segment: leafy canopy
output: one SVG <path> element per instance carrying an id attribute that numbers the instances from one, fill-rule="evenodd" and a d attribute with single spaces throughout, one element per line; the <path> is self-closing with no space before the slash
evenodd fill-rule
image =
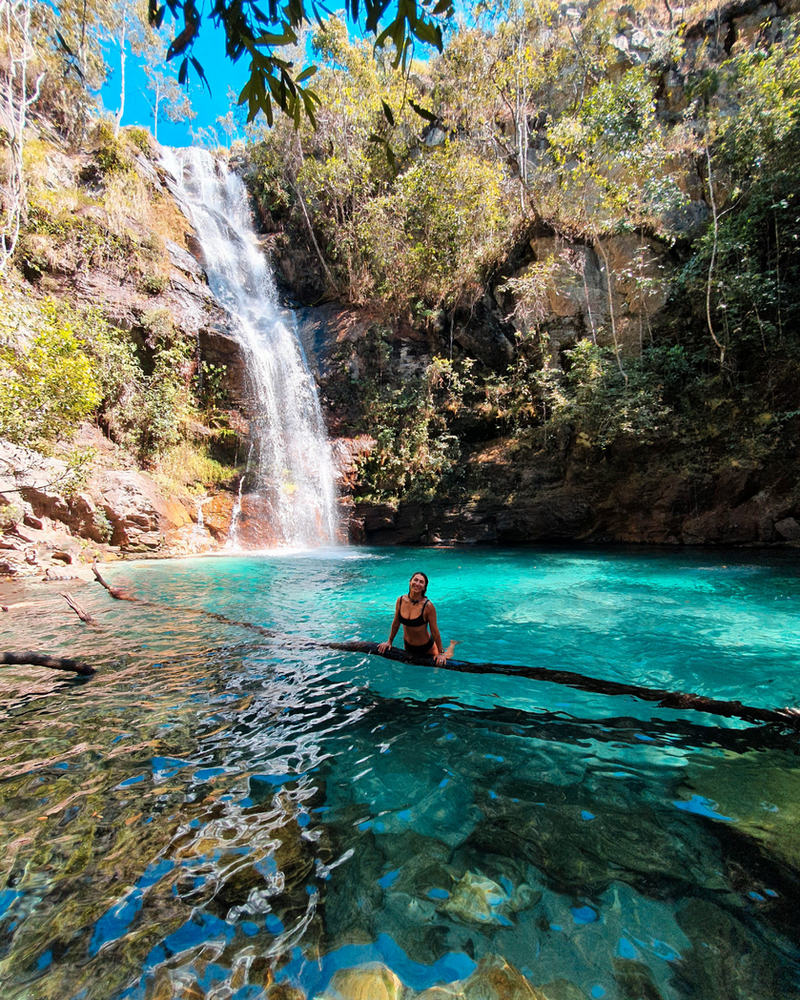
<path id="1" fill-rule="evenodd" d="M 297 43 L 299 29 L 313 20 L 322 25 L 321 13 L 330 13 L 316 0 L 288 0 L 283 6 L 276 0 L 214 0 L 209 14 L 203 15 L 195 0 L 149 0 L 149 15 L 152 24 L 159 28 L 168 9 L 180 28 L 167 51 L 167 60 L 183 56 L 178 76 L 180 84 L 186 81 L 190 64 L 203 82 L 207 82 L 202 66 L 192 54 L 192 47 L 199 35 L 204 16 L 225 32 L 227 56 L 235 63 L 246 54 L 250 59 L 250 77 L 239 95 L 238 104 L 248 103 L 248 123 L 261 111 L 272 125 L 274 104 L 298 124 L 304 112 L 313 122 L 315 105 L 319 103 L 317 93 L 302 85 L 315 74 L 317 67 L 310 65 L 297 72 L 294 63 L 280 51 Z M 453 0 L 399 0 L 395 8 L 395 0 L 347 0 L 347 14 L 354 24 L 359 24 L 363 15 L 366 31 L 376 37 L 375 45 L 380 48 L 393 43 L 396 65 L 405 64 L 416 39 L 441 51 L 443 46 L 440 19 L 452 17 L 454 11 Z M 390 10 L 392 19 L 383 27 L 382 21 Z"/>

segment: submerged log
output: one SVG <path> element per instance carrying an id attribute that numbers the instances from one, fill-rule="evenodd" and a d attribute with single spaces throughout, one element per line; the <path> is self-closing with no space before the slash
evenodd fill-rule
<path id="1" fill-rule="evenodd" d="M 95 673 L 95 669 L 85 662 L 63 657 L 57 657 L 32 651 L 24 651 L 22 652 L 6 652 L 0 653 L 0 663 L 7 665 L 32 665 L 73 672 L 82 676 L 90 676 Z"/>
<path id="2" fill-rule="evenodd" d="M 209 617 L 221 622 L 256 631 L 290 646 L 305 648 L 321 648 L 378 655 L 392 660 L 472 674 L 497 674 L 557 684 L 589 692 L 613 696 L 630 696 L 645 701 L 657 703 L 660 707 L 678 710 L 695 710 L 727 718 L 739 718 L 750 723 L 777 722 L 800 730 L 800 710 L 788 709 L 771 709 L 744 705 L 738 701 L 724 701 L 689 693 L 671 691 L 586 676 L 575 672 L 543 667 L 520 666 L 508 664 L 484 663 L 450 659 L 442 666 L 437 665 L 433 657 L 414 657 L 402 650 L 390 649 L 380 654 L 377 642 L 358 640 L 342 642 L 326 641 L 280 633 L 254 623 L 232 620 L 221 614 L 197 609 L 173 608 L 172 611 L 192 612 Z M 152 602 L 128 595 L 109 586 L 94 565 L 93 569 L 97 579 L 113 597 L 155 606 Z"/>
<path id="3" fill-rule="evenodd" d="M 744 705 L 738 701 L 725 701 L 694 694 L 664 690 L 590 677 L 574 672 L 542 667 L 519 666 L 507 664 L 479 663 L 451 659 L 438 668 L 473 674 L 498 674 L 558 684 L 593 693 L 615 696 L 626 695 L 645 701 L 657 703 L 661 707 L 680 710 L 696 710 L 728 718 L 735 717 L 750 722 L 779 722 L 800 729 L 800 716 L 790 709 L 778 710 Z M 384 654 L 378 653 L 378 643 L 354 640 L 346 642 L 315 642 L 314 645 L 345 651 L 382 655 L 395 661 L 438 667 L 432 657 L 414 657 L 403 651 L 391 649 Z"/>

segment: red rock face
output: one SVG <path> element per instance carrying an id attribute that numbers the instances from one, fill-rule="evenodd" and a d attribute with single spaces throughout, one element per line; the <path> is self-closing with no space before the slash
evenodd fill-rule
<path id="1" fill-rule="evenodd" d="M 223 543 L 228 539 L 235 499 L 233 493 L 219 492 L 203 503 L 202 509 L 204 526 L 216 542 Z"/>
<path id="2" fill-rule="evenodd" d="M 254 494 L 244 494 L 241 499 L 241 508 L 236 521 L 236 543 L 238 547 L 247 550 L 255 550 L 275 547 L 280 544 L 280 540 L 271 528 L 268 513 L 264 508 L 264 503 L 261 497 Z"/>

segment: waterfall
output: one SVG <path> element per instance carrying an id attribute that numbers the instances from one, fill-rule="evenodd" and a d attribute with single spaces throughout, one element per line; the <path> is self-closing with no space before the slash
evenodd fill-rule
<path id="1" fill-rule="evenodd" d="M 210 289 L 230 317 L 230 333 L 239 341 L 247 364 L 251 414 L 252 463 L 248 463 L 247 492 L 240 498 L 235 541 L 246 534 L 262 542 L 303 548 L 334 544 L 337 539 L 337 508 L 332 459 L 315 385 L 299 341 L 294 313 L 279 305 L 273 277 L 253 228 L 246 189 L 241 179 L 204 149 L 164 149 L 162 163 L 177 181 L 170 189 L 194 227 L 201 246 Z M 244 521 L 256 521 L 256 531 L 243 532 Z"/>

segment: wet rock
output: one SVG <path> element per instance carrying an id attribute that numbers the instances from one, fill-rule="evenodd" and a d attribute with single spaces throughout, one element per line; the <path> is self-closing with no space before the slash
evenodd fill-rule
<path id="1" fill-rule="evenodd" d="M 414 829 L 409 829 L 399 834 L 385 834 L 380 839 L 380 844 L 384 851 L 383 868 L 379 876 L 385 874 L 386 864 L 389 858 L 398 871 L 398 876 L 392 887 L 393 891 L 409 893 L 414 896 L 426 897 L 431 887 L 448 885 L 451 880 L 450 871 L 447 866 L 452 853 L 451 849 L 436 837 L 423 836 Z"/>
<path id="2" fill-rule="evenodd" d="M 559 979 L 542 985 L 541 990 L 547 1000 L 589 1000 L 587 994 L 573 983 L 563 979 Z"/>
<path id="3" fill-rule="evenodd" d="M 242 437 L 246 437 L 247 423 L 239 412 L 241 410 L 247 413 L 249 396 L 248 390 L 247 359 L 243 353 L 241 345 L 221 323 L 212 328 L 206 326 L 199 332 L 199 345 L 202 358 L 205 362 L 224 370 L 220 385 L 231 406 L 236 408 L 233 419 L 229 418 L 227 423 Z M 243 422 L 242 426 L 237 426 L 237 419 Z"/>
<path id="4" fill-rule="evenodd" d="M 240 508 L 235 524 L 236 544 L 243 549 L 255 550 L 269 548 L 278 544 L 280 540 L 265 511 L 265 505 L 263 499 L 257 494 L 242 493 L 240 504 Z"/>
<path id="5" fill-rule="evenodd" d="M 626 1000 L 665 1000 L 654 981 L 650 969 L 641 962 L 629 959 L 613 958 L 614 975 L 622 997 Z"/>
<path id="6" fill-rule="evenodd" d="M 285 984 L 274 984 L 267 988 L 265 994 L 266 1000 L 306 1000 L 305 994 L 298 988 Z"/>
<path id="7" fill-rule="evenodd" d="M 800 870 L 800 769 L 786 766 L 782 758 L 766 761 L 763 751 L 757 755 L 743 754 L 718 761 L 713 769 L 688 767 L 685 774 L 685 787 L 681 793 L 681 800 L 704 803 L 711 817 L 715 814 L 735 822 L 733 830 L 758 844 L 764 853 L 795 870 Z"/>
<path id="8" fill-rule="evenodd" d="M 461 1000 L 463 993 L 459 983 L 455 983 L 450 985 L 438 985 L 425 990 L 417 995 L 416 1000 Z"/>
<path id="9" fill-rule="evenodd" d="M 510 925 L 509 915 L 535 905 L 542 898 L 542 893 L 523 885 L 509 892 L 499 884 L 483 875 L 467 871 L 451 890 L 449 897 L 440 907 L 451 916 L 465 923 Z"/>
<path id="10" fill-rule="evenodd" d="M 203 518 L 205 527 L 216 541 L 223 542 L 229 537 L 235 498 L 233 494 L 225 492 L 219 492 L 212 496 L 203 506 Z"/>
<path id="11" fill-rule="evenodd" d="M 779 536 L 789 541 L 800 541 L 800 525 L 794 517 L 786 517 L 775 523 L 775 529 Z"/>
<path id="12" fill-rule="evenodd" d="M 533 986 L 519 970 L 498 955 L 489 955 L 482 959 L 477 968 L 467 979 L 442 986 L 437 986 L 418 994 L 416 1000 L 486 1000 L 550 1000 L 545 994 Z"/>
<path id="13" fill-rule="evenodd" d="M 371 963 L 361 966 L 338 970 L 333 976 L 329 985 L 318 1000 L 409 1000 L 414 993 L 406 989 L 398 977 L 385 966 L 379 963 Z"/>
<path id="14" fill-rule="evenodd" d="M 782 963 L 773 950 L 765 948 L 757 932 L 749 930 L 746 923 L 707 900 L 691 899 L 677 912 L 677 921 L 693 945 L 675 962 L 675 983 L 681 991 L 708 1000 L 731 1000 L 735 998 L 773 997 L 787 1000 L 799 996 L 793 970 Z"/>
<path id="15" fill-rule="evenodd" d="M 465 1000 L 538 1000 L 547 1000 L 543 993 L 532 985 L 529 981 L 519 970 L 499 956 L 491 955 L 481 960 L 477 969 L 464 983 L 463 993 Z"/>
<path id="16" fill-rule="evenodd" d="M 619 790 L 613 800 L 596 798 L 591 809 L 602 821 L 581 822 L 581 809 L 585 808 L 586 789 L 568 785 L 559 789 L 561 802 L 552 803 L 552 792 L 541 786 L 524 787 L 518 779 L 512 793 L 517 803 L 496 783 L 497 799 L 483 806 L 484 819 L 469 839 L 469 848 L 481 854 L 503 854 L 516 863 L 523 858 L 547 873 L 549 884 L 566 895 L 600 897 L 614 881 L 621 882 L 652 898 L 665 899 L 677 891 L 690 891 L 690 886 L 707 885 L 719 862 L 711 848 L 697 844 L 691 834 L 692 820 L 678 816 L 668 831 L 657 813 L 643 807 L 632 792 Z M 687 829 L 679 837 L 675 828 L 685 824 Z M 631 826 L 630 817 L 636 811 L 637 825 Z M 531 802 L 538 802 L 540 807 L 532 809 Z"/>

